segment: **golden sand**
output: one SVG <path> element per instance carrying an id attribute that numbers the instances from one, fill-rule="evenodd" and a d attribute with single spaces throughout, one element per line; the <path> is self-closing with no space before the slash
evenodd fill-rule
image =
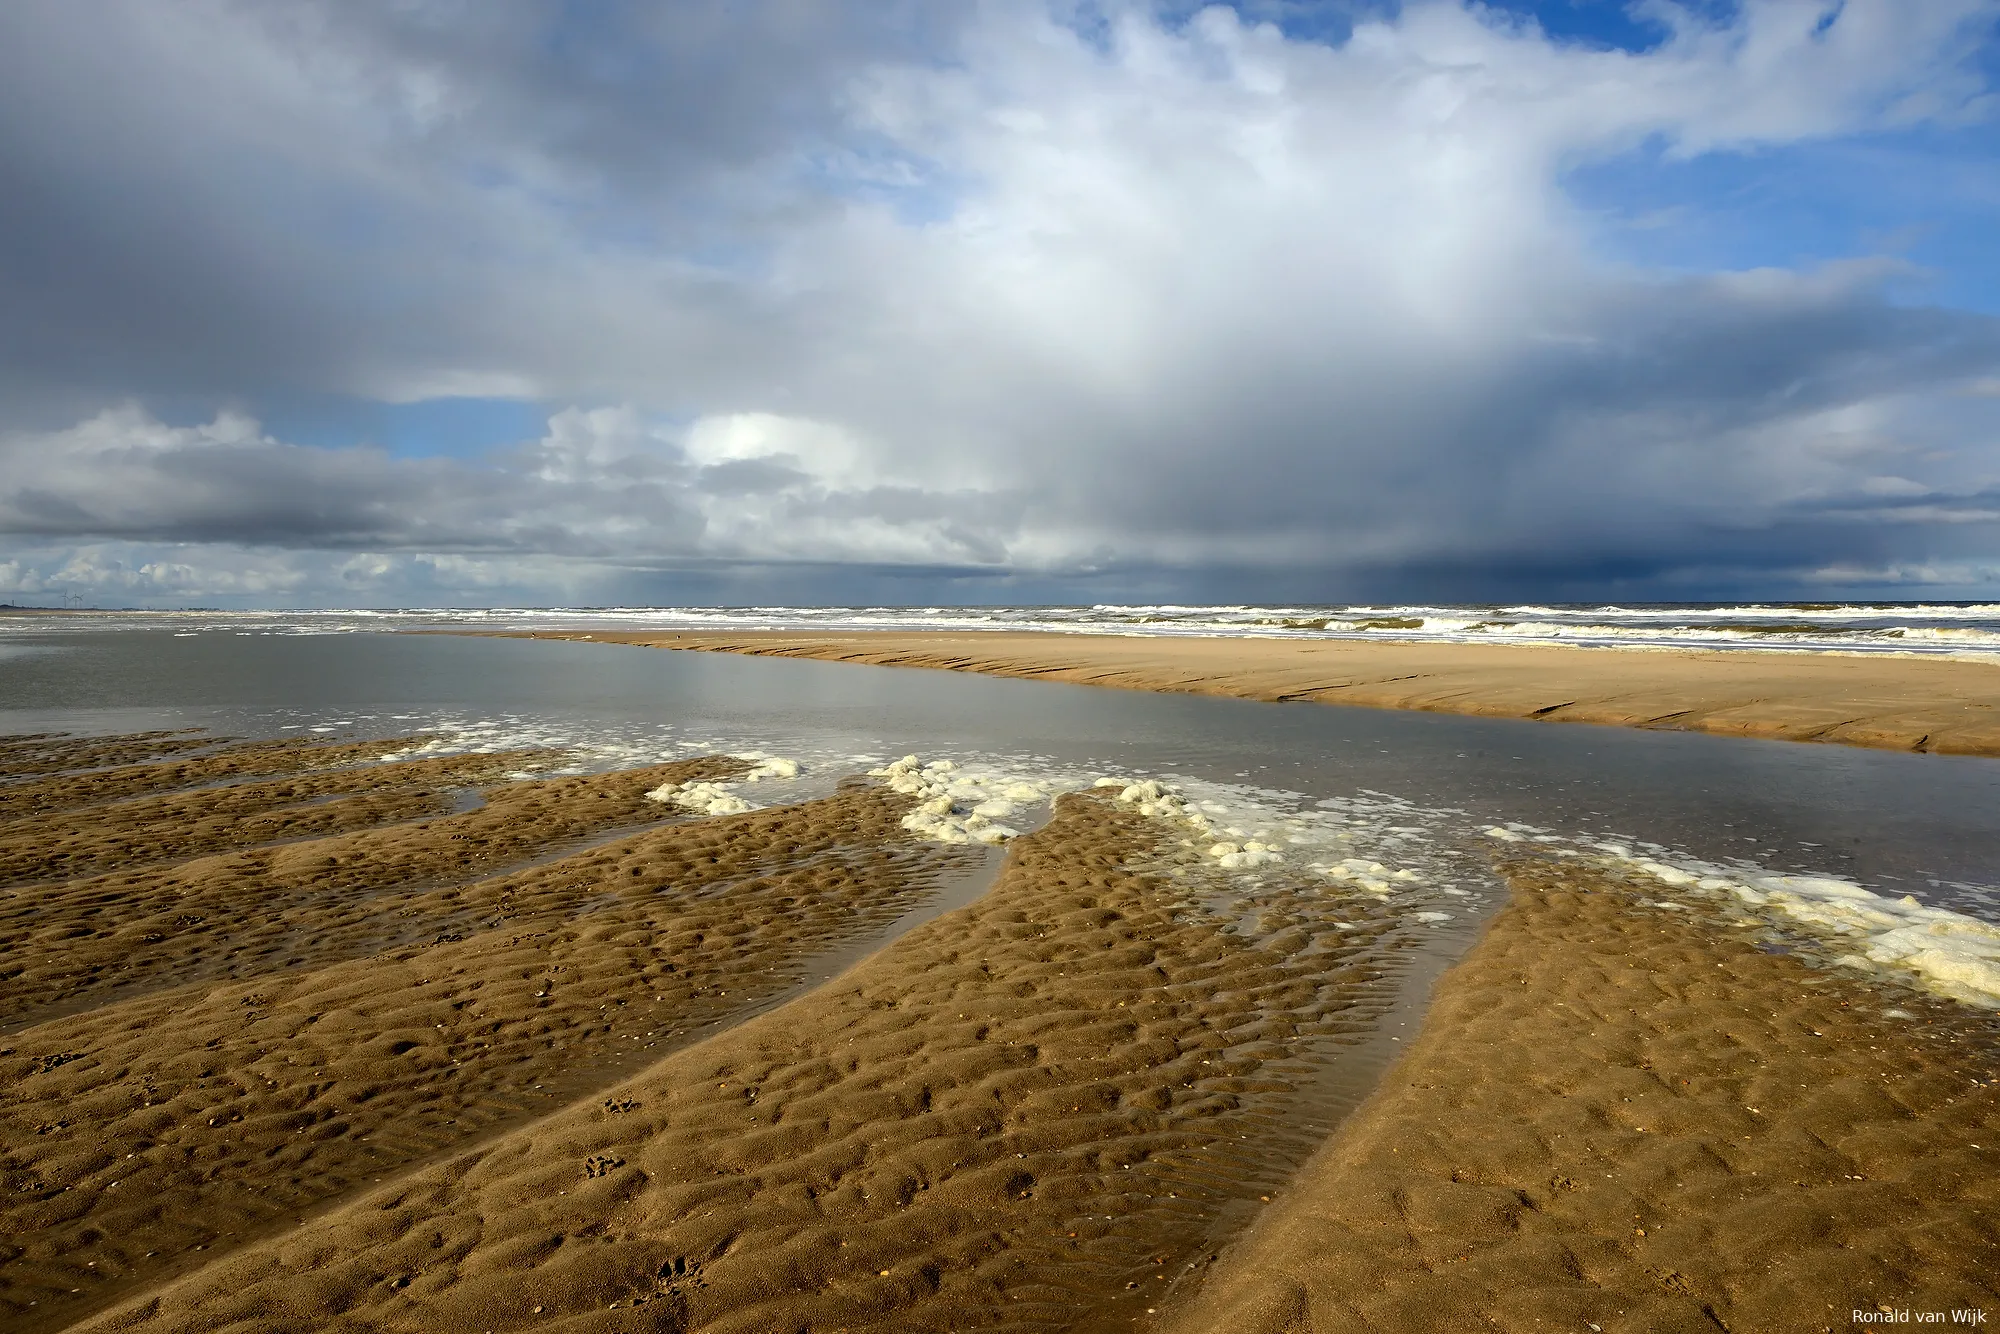
<path id="1" fill-rule="evenodd" d="M 2000 1310 L 2000 1039 L 1991 1017 L 1915 993 L 1895 994 L 1757 947 L 1719 919 L 1645 906 L 1649 888 L 1525 859 L 1509 868 L 1514 900 L 1440 987 L 1419 1042 L 1267 1216 L 1223 1261 L 1202 1294 L 1163 1326 L 1168 1333 L 1321 1334 L 1350 1330 L 1527 1331 L 1594 1328 L 1626 1334 L 1850 1330 L 1852 1312 Z"/>
<path id="2" fill-rule="evenodd" d="M 1833 1329 L 1845 1303 L 1995 1305 L 2000 1213 L 1992 1019 L 1939 1001 L 1871 988 L 1756 947 L 1728 922 L 1646 908 L 1613 879 L 1524 858 L 1503 865 L 1516 900 L 1443 987 L 1420 1042 L 1332 1138 L 1324 1073 L 1337 1055 L 1381 1040 L 1411 935 L 1374 899 L 1274 888 L 1247 921 L 1200 910 L 1157 859 L 1161 827 L 1106 799 L 1063 797 L 1049 825 L 1012 843 L 987 892 L 907 930 L 990 855 L 918 842 L 899 826 L 910 800 L 863 779 L 784 807 L 698 819 L 643 795 L 661 781 L 726 780 L 745 766 L 724 756 L 586 777 L 513 778 L 534 755 L 392 758 L 409 743 L 237 743 L 167 735 L 0 740 L 0 1325 L 18 1331 L 762 1331 L 1526 1329 Z"/>

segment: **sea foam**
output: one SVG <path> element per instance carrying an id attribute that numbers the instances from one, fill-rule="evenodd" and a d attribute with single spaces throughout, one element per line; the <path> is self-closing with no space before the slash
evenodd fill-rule
<path id="1" fill-rule="evenodd" d="M 738 778 L 720 781 L 700 781 L 683 784 L 666 782 L 644 794 L 647 799 L 671 805 L 698 815 L 721 816 L 745 813 L 762 808 L 760 804 L 749 801 L 736 790 L 739 786 L 769 779 L 797 779 L 802 767 L 796 760 L 768 755 L 762 752 L 741 752 L 730 756 L 750 763 L 751 767 Z"/>
<path id="2" fill-rule="evenodd" d="M 1898 976 L 1938 995 L 1983 1008 L 2000 1009 L 2000 926 L 1954 911 L 1924 904 L 1909 894 L 1894 899 L 1842 877 L 1775 873 L 1637 853 L 1617 842 L 1585 843 L 1582 848 L 1557 846 L 1573 842 L 1545 832 L 1495 826 L 1484 832 L 1498 842 L 1533 842 L 1569 856 L 1583 851 L 1643 873 L 1684 895 L 1732 904 L 1775 926 L 1803 932 L 1829 946 L 1830 961 L 1837 965 Z M 1686 907 L 1676 900 L 1660 900 L 1654 907 Z"/>

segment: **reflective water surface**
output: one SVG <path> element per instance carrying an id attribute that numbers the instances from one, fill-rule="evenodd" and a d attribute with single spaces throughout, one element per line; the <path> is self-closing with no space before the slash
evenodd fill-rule
<path id="1" fill-rule="evenodd" d="M 473 725 L 495 741 L 594 745 L 609 764 L 702 745 L 802 753 L 839 768 L 899 754 L 1011 756 L 1021 764 L 1180 778 L 1304 805 L 1377 794 L 1452 817 L 1454 829 L 1516 821 L 1559 832 L 1648 842 L 1710 862 L 1748 862 L 1775 871 L 1836 875 L 1994 919 L 2000 867 L 2000 761 L 1620 729 L 1301 704 L 1282 705 L 981 677 L 967 674 L 572 643 L 417 634 L 286 635 L 156 630 L 64 634 L 37 630 L 0 641 L 0 731 L 112 731 L 197 726 L 243 735 L 285 735 L 312 728 L 365 735 Z"/>

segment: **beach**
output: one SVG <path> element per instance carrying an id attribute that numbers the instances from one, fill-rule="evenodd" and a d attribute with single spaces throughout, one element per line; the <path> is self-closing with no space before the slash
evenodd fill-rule
<path id="1" fill-rule="evenodd" d="M 1856 1329 L 1853 1313 L 1993 1311 L 2000 1298 L 2000 1062 L 1991 1022 L 1919 994 L 1894 995 L 1758 947 L 1727 916 L 1662 910 L 1642 879 L 1524 860 L 1508 866 L 1515 899 L 1443 985 L 1411 1053 L 1166 1330 L 1272 1334 L 1358 1329 L 1683 1331 Z"/>
<path id="2" fill-rule="evenodd" d="M 1078 798 L 1015 850 L 990 891 L 819 987 L 807 987 L 802 961 L 881 926 L 984 854 L 912 841 L 897 826 L 911 799 L 864 782 L 797 806 L 696 819 L 644 794 L 742 774 L 744 762 L 720 758 L 591 777 L 502 781 L 478 809 L 412 821 L 401 807 L 357 828 L 266 848 L 254 823 L 216 818 L 165 863 L 76 832 L 60 854 L 92 869 L 60 887 L 11 888 L 2 922 L 10 966 L 0 1099 L 10 1244 L 0 1275 L 10 1329 L 65 1329 L 102 1307 L 102 1327 L 208 1327 L 223 1306 L 270 1330 L 344 1319 L 379 1328 L 525 1328 L 622 1308 L 635 1328 L 986 1322 L 998 1311 L 1050 1320 L 1076 1302 L 1133 1314 L 1174 1258 L 1199 1252 L 1220 1210 L 1273 1194 L 1313 1141 L 1272 1131 L 1303 1037 L 1348 1042 L 1389 999 L 1370 949 L 1394 924 L 1378 907 L 1343 931 L 1267 904 L 1281 947 L 1246 946 L 1124 866 L 1159 835 L 1109 798 Z M 357 771 L 418 801 L 530 757 L 380 761 L 384 744 L 226 745 L 145 763 L 150 746 L 186 747 L 189 737 L 13 742 L 7 752 L 28 817 L 4 828 L 33 849 L 107 790 L 128 797 L 121 832 L 184 823 L 170 790 L 232 774 L 238 785 L 205 789 L 212 817 L 268 807 L 273 771 L 309 792 L 353 786 Z M 105 759 L 139 760 L 66 780 L 39 768 Z M 530 851 L 568 843 L 586 850 L 518 865 Z M 550 1237 L 590 1240 L 579 1256 Z"/>
<path id="3" fill-rule="evenodd" d="M 734 631 L 725 633 L 550 629 L 507 633 L 692 651 L 723 652 L 960 671 L 1145 690 L 1188 692 L 1276 702 L 1304 702 L 1664 729 L 1949 754 L 2000 756 L 2000 663 L 1879 654 L 1631 649 L 1249 637 L 1180 637 L 980 631 L 971 633 Z"/>
<path id="4" fill-rule="evenodd" d="M 1844 1329 L 1858 1312 L 2000 1310 L 2000 994 L 1986 998 L 1980 921 L 1787 872 L 1707 871 L 1683 855 L 1516 824 L 1452 823 L 1378 795 L 1256 824 L 1255 790 L 964 759 L 861 760 L 831 743 L 807 763 L 685 738 L 675 759 L 565 748 L 518 717 L 504 729 L 343 734 L 331 720 L 275 738 L 182 729 L 0 741 L 0 1300 L 9 1330 L 1163 1331 Z M 1035 636 L 1045 674 L 1104 684 L 1313 700 L 1324 663 L 1248 648 Z M 724 664 L 592 647 L 380 636 L 351 651 L 564 664 L 570 690 L 600 663 Z M 737 637 L 758 652 L 908 655 L 942 666 L 1034 674 L 1024 648 Z M 1879 667 L 1919 695 L 1938 666 L 1894 658 Z M 1864 756 L 1899 771 L 1983 760 Z M 815 689 L 800 663 L 774 689 Z M 334 648 L 273 645 L 303 663 Z"/>
<path id="5" fill-rule="evenodd" d="M 0 878 L 0 1334 L 1801 1334 L 2000 1325 L 2000 0 L 612 0 L 0 1 Z"/>

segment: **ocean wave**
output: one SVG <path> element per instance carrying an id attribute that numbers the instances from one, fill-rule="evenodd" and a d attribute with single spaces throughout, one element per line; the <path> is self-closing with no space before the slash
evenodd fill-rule
<path id="1" fill-rule="evenodd" d="M 1711 604 L 1127 604 L 1077 606 L 893 607 L 889 606 L 587 607 L 420 608 L 384 610 L 76 614 L 9 618 L 0 633 L 12 636 L 52 629 L 171 628 L 175 633 L 320 634 L 421 627 L 531 630 L 539 628 L 712 631 L 1030 631 L 1176 637 L 1212 637 L 1546 644 L 1574 646 L 1942 655 L 1990 660 L 2000 655 L 2000 603 L 1774 603 Z"/>

